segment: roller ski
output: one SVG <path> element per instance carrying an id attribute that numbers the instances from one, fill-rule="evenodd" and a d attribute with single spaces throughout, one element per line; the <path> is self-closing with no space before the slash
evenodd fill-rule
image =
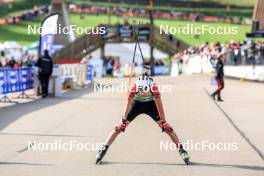
<path id="1" fill-rule="evenodd" d="M 190 156 L 189 158 L 188 154 L 186 150 L 185 151 L 182 145 L 180 143 L 179 151 L 180 155 L 185 163 L 187 164 L 185 165 L 189 165 L 190 163 Z"/>
<path id="2" fill-rule="evenodd" d="M 100 149 L 96 157 L 96 161 L 95 164 L 98 165 L 102 163 L 102 160 L 106 153 L 108 149 L 108 146 L 104 145 L 103 144 L 102 149 Z"/>

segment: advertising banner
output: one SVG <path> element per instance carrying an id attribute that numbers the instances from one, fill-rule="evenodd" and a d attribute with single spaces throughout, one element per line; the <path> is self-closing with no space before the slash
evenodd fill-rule
<path id="1" fill-rule="evenodd" d="M 0 94 L 5 95 L 10 93 L 21 92 L 28 90 L 33 88 L 33 69 L 30 67 L 26 67 L 28 68 L 18 68 L 14 69 L 9 68 L 5 69 L 0 69 Z"/>
<path id="2" fill-rule="evenodd" d="M 57 23 L 59 15 L 57 14 L 53 14 L 47 17 L 46 17 L 42 23 L 41 28 L 40 44 L 39 49 L 39 53 L 41 56 L 44 55 L 44 50 L 48 50 L 49 51 L 49 55 L 52 55 L 53 53 L 54 36 L 57 32 Z"/>
<path id="3" fill-rule="evenodd" d="M 87 80 L 93 81 L 94 79 L 94 67 L 91 65 L 87 65 L 87 77 L 86 75 Z"/>
<path id="4" fill-rule="evenodd" d="M 78 64 L 61 64 L 60 67 L 60 73 L 62 82 L 64 82 L 67 78 L 71 78 L 77 85 L 81 85 L 81 86 L 88 80 L 94 80 L 94 68 L 92 65 Z"/>

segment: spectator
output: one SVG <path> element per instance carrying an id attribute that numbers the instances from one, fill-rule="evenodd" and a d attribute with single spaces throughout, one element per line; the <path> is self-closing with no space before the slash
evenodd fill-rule
<path id="1" fill-rule="evenodd" d="M 21 65 L 26 66 L 28 65 L 24 64 L 29 60 L 30 56 L 28 53 L 28 51 L 24 51 L 26 52 L 21 56 L 21 60 L 23 64 Z"/>
<path id="2" fill-rule="evenodd" d="M 183 66 L 184 68 L 183 63 L 183 59 L 180 59 L 178 65 L 179 72 L 178 73 L 179 75 L 183 74 Z"/>
<path id="3" fill-rule="evenodd" d="M 32 67 L 34 64 L 34 62 L 32 58 L 30 57 L 29 57 L 24 61 L 23 66 L 28 67 Z"/>
<path id="4" fill-rule="evenodd" d="M 52 74 L 53 68 L 53 64 L 51 56 L 50 57 L 49 52 L 48 50 L 44 50 L 44 56 L 41 56 L 38 61 L 36 65 L 39 67 L 39 78 L 42 90 L 42 97 L 44 98 L 48 96 L 48 90 L 50 77 Z"/>
<path id="5" fill-rule="evenodd" d="M 116 59 L 114 62 L 113 70 L 113 74 L 114 76 L 118 76 L 119 71 L 120 67 L 120 63 L 119 59 Z"/>
<path id="6" fill-rule="evenodd" d="M 17 63 L 15 59 L 14 58 L 13 56 L 10 61 L 8 63 L 8 67 L 13 68 L 15 67 Z"/>
<path id="7" fill-rule="evenodd" d="M 0 57 L 0 61 L 1 67 L 4 67 L 3 62 L 5 59 L 5 55 L 4 51 L 1 51 Z"/>
<path id="8" fill-rule="evenodd" d="M 221 92 L 224 88 L 224 55 L 220 55 L 218 58 L 218 61 L 217 61 L 215 69 L 216 69 L 216 73 L 215 80 L 216 78 L 218 88 L 217 89 L 215 92 L 211 94 L 211 98 L 212 96 L 213 100 L 215 100 L 215 96 L 217 96 L 217 101 L 223 101 L 222 97 L 221 96 Z"/>
<path id="9" fill-rule="evenodd" d="M 113 74 L 113 63 L 112 59 L 109 59 L 106 65 L 106 72 L 107 76 L 112 76 Z"/>

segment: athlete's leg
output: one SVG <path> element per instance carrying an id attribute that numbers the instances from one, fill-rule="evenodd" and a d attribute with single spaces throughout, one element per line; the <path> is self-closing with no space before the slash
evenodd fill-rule
<path id="1" fill-rule="evenodd" d="M 178 137 L 174 130 L 173 129 L 170 125 L 171 124 L 169 124 L 165 121 L 157 121 L 158 124 L 162 130 L 163 133 L 164 131 L 167 135 L 168 133 L 168 135 L 173 142 L 173 143 L 177 144 L 176 145 L 178 149 L 179 147 L 180 142 Z"/>
<path id="2" fill-rule="evenodd" d="M 221 96 L 221 92 L 224 88 L 224 82 L 223 78 L 218 78 L 217 81 L 217 90 L 213 93 L 211 95 L 214 100 L 216 95 L 218 99 L 218 101 L 222 101 Z"/>
<path id="3" fill-rule="evenodd" d="M 108 137 L 105 143 L 105 145 L 106 145 L 110 146 L 114 141 L 118 135 L 122 132 L 124 132 L 125 129 L 128 125 L 129 123 L 130 122 L 124 119 L 123 118 L 119 124 L 117 124 L 117 125 L 111 132 Z"/>
<path id="4" fill-rule="evenodd" d="M 180 155 L 184 161 L 187 165 L 190 164 L 189 157 L 188 153 L 187 152 L 183 147 L 183 146 L 180 142 L 178 137 L 171 126 L 166 122 L 164 121 L 158 121 L 159 126 L 161 127 L 162 131 L 164 131 L 168 134 L 171 139 L 176 145 L 179 151 Z"/>
<path id="5" fill-rule="evenodd" d="M 102 163 L 101 162 L 107 151 L 109 147 L 114 141 L 116 138 L 120 133 L 120 132 L 124 132 L 124 131 L 127 126 L 129 122 L 126 120 L 122 118 L 120 123 L 115 127 L 109 135 L 105 143 L 99 151 L 96 157 L 96 164 Z"/>
<path id="6" fill-rule="evenodd" d="M 224 88 L 224 82 L 223 78 L 220 78 L 218 81 L 218 88 L 217 97 L 220 102 L 222 100 L 221 96 L 221 92 Z"/>
<path id="7" fill-rule="evenodd" d="M 143 112 L 144 113 L 150 116 L 153 120 L 157 122 L 157 123 L 160 127 L 162 130 L 162 132 L 166 132 L 169 136 L 173 142 L 174 143 L 175 143 L 178 148 L 179 146 L 179 139 L 178 137 L 171 126 L 165 121 L 160 119 L 158 110 L 154 101 L 152 101 L 144 103 L 144 107 Z"/>
<path id="8" fill-rule="evenodd" d="M 108 137 L 105 143 L 102 147 L 102 148 L 98 153 L 96 157 L 96 164 L 100 163 L 101 162 L 109 147 L 114 141 L 116 138 L 120 133 L 125 131 L 125 129 L 132 120 L 134 120 L 135 117 L 140 114 L 140 109 L 139 111 L 138 104 L 135 102 L 133 102 L 130 110 L 127 117 L 127 120 L 123 118 L 122 117 L 121 122 L 119 122 L 111 132 Z"/>
<path id="9" fill-rule="evenodd" d="M 131 106 L 131 108 L 128 113 L 127 118 L 128 119 L 124 119 L 122 118 L 121 120 L 115 127 L 111 132 L 108 137 L 105 143 L 105 145 L 106 145 L 110 146 L 114 141 L 116 138 L 120 133 L 125 131 L 125 129 L 128 125 L 128 124 L 134 120 L 136 116 L 137 116 L 141 113 L 141 109 L 140 106 L 141 106 L 138 102 L 134 101 Z"/>
<path id="10" fill-rule="evenodd" d="M 185 163 L 187 164 L 191 163 L 189 161 L 189 157 L 187 151 L 185 151 L 181 143 L 180 142 L 178 137 L 173 129 L 165 120 L 161 120 L 159 116 L 158 110 L 156 106 L 155 102 L 149 102 L 143 107 L 145 107 L 143 112 L 147 114 L 155 121 L 156 121 L 159 126 L 162 130 L 162 132 L 166 132 L 166 133 L 171 139 L 175 144 L 179 150 L 179 152 Z"/>

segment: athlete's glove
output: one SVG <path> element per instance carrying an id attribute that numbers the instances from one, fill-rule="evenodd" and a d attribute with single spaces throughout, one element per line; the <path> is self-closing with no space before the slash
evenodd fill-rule
<path id="1" fill-rule="evenodd" d="M 169 133 L 173 132 L 173 128 L 165 121 L 162 121 L 160 122 L 162 126 L 162 132 L 164 132 L 164 131 Z"/>
<path id="2" fill-rule="evenodd" d="M 115 131 L 120 131 L 124 132 L 126 127 L 128 123 L 128 121 L 122 117 L 121 122 L 115 127 Z"/>

